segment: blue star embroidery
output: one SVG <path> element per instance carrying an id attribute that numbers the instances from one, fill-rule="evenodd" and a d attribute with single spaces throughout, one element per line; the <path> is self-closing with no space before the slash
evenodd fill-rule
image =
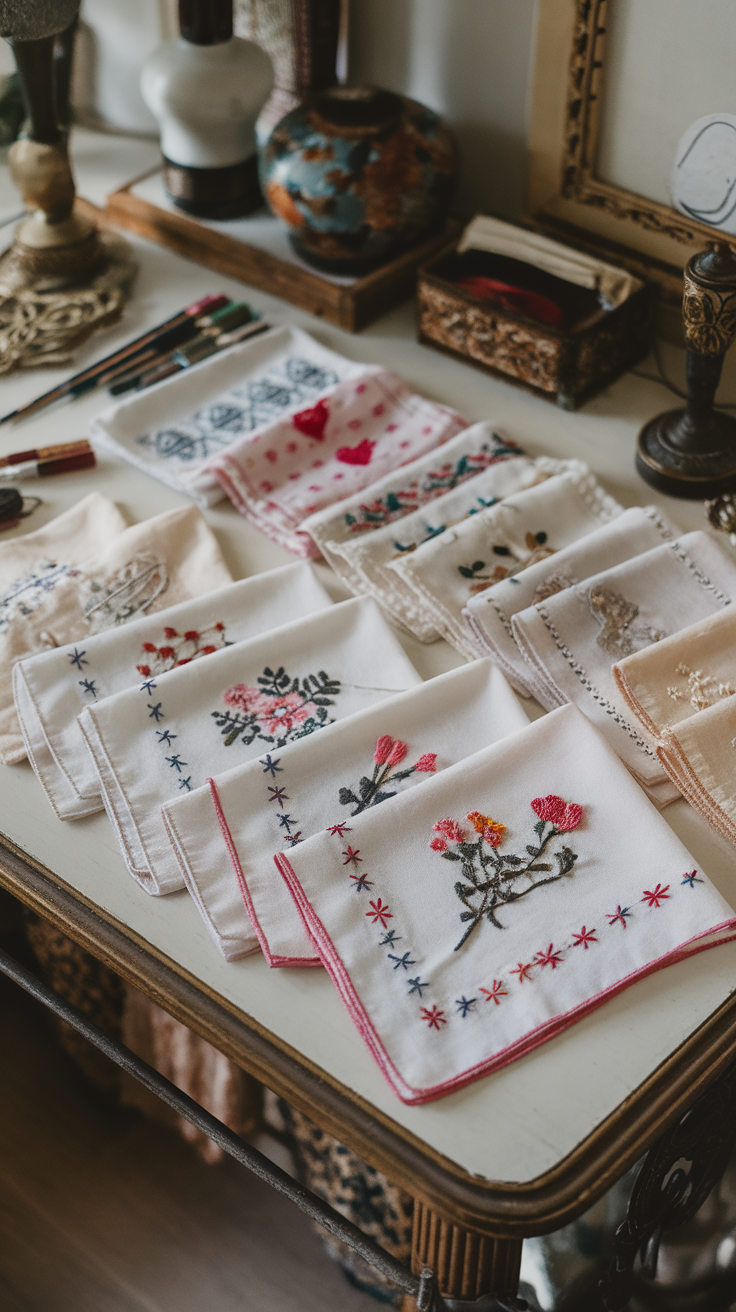
<path id="1" fill-rule="evenodd" d="M 394 946 L 397 942 L 401 941 L 401 937 L 397 935 L 396 931 L 391 930 L 386 933 L 384 938 L 380 941 L 379 946 Z"/>
<path id="2" fill-rule="evenodd" d="M 185 767 L 188 763 L 182 761 L 180 755 L 173 755 L 170 757 L 165 758 L 171 767 L 176 769 L 179 774 L 183 766 Z"/>
<path id="3" fill-rule="evenodd" d="M 430 987 L 430 982 L 422 982 L 419 977 L 407 980 L 410 986 L 409 991 L 409 996 L 415 992 L 418 992 L 421 999 L 422 995 L 422 989 Z"/>
<path id="4" fill-rule="evenodd" d="M 406 970 L 417 961 L 409 959 L 409 953 L 408 951 L 400 957 L 391 953 L 387 954 L 389 959 L 393 960 L 395 963 L 393 969 L 396 970 L 400 967 Z"/>
<path id="5" fill-rule="evenodd" d="M 456 1000 L 458 1011 L 464 1019 L 478 1000 L 475 998 L 469 1000 L 463 995 L 461 998 Z"/>
<path id="6" fill-rule="evenodd" d="M 288 795 L 285 793 L 285 789 L 276 787 L 268 786 L 268 790 L 271 795 L 268 800 L 269 802 L 276 801 L 279 808 L 283 808 L 284 802 L 289 799 Z"/>
<path id="7" fill-rule="evenodd" d="M 84 692 L 96 697 L 96 689 L 94 681 L 90 679 L 79 681 L 79 686 L 83 687 Z"/>
<path id="8" fill-rule="evenodd" d="M 187 791 L 191 791 L 191 776 L 181 779 L 179 783 L 179 790 L 186 788 Z"/>
<path id="9" fill-rule="evenodd" d="M 275 759 L 274 761 L 268 753 L 265 758 L 261 759 L 259 762 L 264 768 L 263 773 L 270 773 L 271 777 L 275 777 L 276 772 L 283 772 L 283 768 L 279 765 L 280 758 Z"/>
<path id="10" fill-rule="evenodd" d="M 154 705 L 149 703 L 148 708 L 150 713 L 148 718 L 154 718 L 157 723 L 165 716 L 162 710 L 162 703 L 160 702 Z"/>
<path id="11" fill-rule="evenodd" d="M 694 888 L 695 883 L 700 883 L 705 882 L 701 879 L 697 878 L 696 870 L 693 871 L 685 875 L 681 883 L 683 885 L 687 884 L 692 888 Z"/>
<path id="12" fill-rule="evenodd" d="M 86 653 L 85 649 L 80 652 L 75 648 L 73 654 L 69 654 L 70 663 L 81 671 L 82 666 L 88 665 L 89 662 L 83 659 Z"/>
<path id="13" fill-rule="evenodd" d="M 139 691 L 144 691 L 150 694 L 157 686 L 155 680 L 149 679 L 143 682 L 140 687 Z"/>
<path id="14" fill-rule="evenodd" d="M 294 822 L 291 816 L 285 813 L 282 813 L 277 816 L 279 823 L 282 827 L 286 828 L 288 833 L 290 833 L 290 825 L 294 823 Z"/>
<path id="15" fill-rule="evenodd" d="M 351 874 L 350 878 L 354 881 L 355 890 L 359 892 L 362 891 L 369 891 L 372 887 L 372 883 L 368 880 L 367 873 L 361 874 Z"/>
<path id="16" fill-rule="evenodd" d="M 167 729 L 168 730 L 162 731 L 155 730 L 160 744 L 170 745 L 178 736 Z"/>

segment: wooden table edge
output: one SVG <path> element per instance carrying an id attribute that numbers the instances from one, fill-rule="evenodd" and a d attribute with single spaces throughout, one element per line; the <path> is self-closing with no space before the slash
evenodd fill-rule
<path id="1" fill-rule="evenodd" d="M 54 925 L 243 1068 L 335 1136 L 399 1186 L 456 1225 L 490 1237 L 509 1238 L 548 1233 L 578 1217 L 610 1187 L 736 1058 L 736 994 L 728 999 L 564 1159 L 548 1172 L 522 1183 L 488 1181 L 467 1172 L 333 1078 L 151 944 L 96 905 L 8 839 L 0 835 L 0 886 Z"/>

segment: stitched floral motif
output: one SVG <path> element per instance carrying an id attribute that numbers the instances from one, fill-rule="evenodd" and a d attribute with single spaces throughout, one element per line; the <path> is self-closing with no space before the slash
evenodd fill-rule
<path id="1" fill-rule="evenodd" d="M 388 494 L 345 514 L 344 522 L 352 536 L 392 522 L 447 491 L 454 488 L 483 470 L 507 458 L 524 454 L 523 450 L 511 441 L 504 441 L 494 434 L 494 444 L 484 443 L 477 453 L 464 455 L 455 462 L 446 462 L 420 479 L 415 480 L 404 488 Z"/>
<path id="2" fill-rule="evenodd" d="M 466 830 L 454 819 L 442 819 L 435 823 L 430 847 L 448 861 L 460 863 L 463 877 L 455 883 L 455 891 L 465 909 L 460 913 L 460 920 L 468 926 L 454 950 L 459 950 L 483 919 L 500 929 L 504 928 L 495 914 L 499 907 L 522 899 L 541 886 L 555 882 L 572 871 L 577 855 L 566 844 L 552 854 L 557 862 L 557 871 L 550 862 L 539 860 L 551 840 L 578 827 L 582 821 L 583 807 L 552 795 L 532 800 L 531 806 L 539 818 L 533 829 L 538 842 L 526 846 L 526 857 L 498 852 L 505 829 L 504 825 L 476 811 L 466 815 L 478 837 L 471 841 Z M 517 883 L 521 879 L 532 881 L 524 886 Z M 545 877 L 534 879 L 538 873 Z"/>
<path id="3" fill-rule="evenodd" d="M 233 711 L 215 711 L 211 712 L 224 738 L 224 746 L 230 746 L 240 738 L 246 746 L 259 739 L 278 749 L 334 721 L 327 713 L 327 708 L 333 705 L 341 690 L 340 682 L 333 679 L 324 671 L 292 679 L 281 666 L 275 672 L 267 667 L 257 681 L 258 687 L 238 683 L 223 694 L 223 701 Z"/>
<path id="4" fill-rule="evenodd" d="M 541 531 L 534 534 L 527 532 L 525 536 L 525 542 L 530 554 L 526 557 L 520 557 L 508 545 L 500 544 L 494 545 L 491 549 L 494 555 L 514 562 L 514 567 L 496 564 L 490 574 L 480 572 L 491 567 L 482 560 L 477 560 L 470 565 L 461 565 L 457 567 L 461 576 L 471 581 L 470 594 L 477 594 L 506 578 L 513 573 L 518 573 L 522 570 L 555 553 L 556 549 L 548 544 L 548 535 Z"/>
<path id="5" fill-rule="evenodd" d="M 357 786 L 357 793 L 345 786 L 339 789 L 339 800 L 341 805 L 352 805 L 356 808 L 350 812 L 352 817 L 394 795 L 397 789 L 391 785 L 397 785 L 416 773 L 433 773 L 436 769 L 436 753 L 424 753 L 415 764 L 403 770 L 396 769 L 404 760 L 408 751 L 408 745 L 400 740 L 394 740 L 388 735 L 383 735 L 378 738 L 374 755 L 374 767 L 371 777 L 363 776 Z"/>
<path id="6" fill-rule="evenodd" d="M 75 577 L 80 571 L 72 566 L 48 560 L 39 560 L 32 570 L 14 580 L 0 598 L 0 633 L 9 624 L 16 615 L 30 616 L 42 602 L 45 596 L 54 590 L 61 580 L 69 576 Z"/>
<path id="7" fill-rule="evenodd" d="M 180 634 L 175 628 L 165 626 L 163 633 L 163 642 L 157 647 L 155 643 L 147 642 L 142 644 L 142 663 L 135 667 L 146 679 L 153 674 L 157 675 L 181 665 L 185 665 L 198 657 L 210 654 L 231 644 L 226 640 L 224 623 L 218 622 L 200 630 L 187 630 Z"/>
<path id="8" fill-rule="evenodd" d="M 421 1015 L 422 1019 L 427 1022 L 430 1029 L 440 1030 L 442 1025 L 447 1023 L 444 1012 L 435 1005 L 430 1008 L 421 1008 Z"/>
<path id="9" fill-rule="evenodd" d="M 600 626 L 596 641 L 603 650 L 616 657 L 626 656 L 662 639 L 666 634 L 647 625 L 631 626 L 639 614 L 639 608 L 609 587 L 598 583 L 589 590 L 588 600 L 590 609 Z"/>
<path id="10" fill-rule="evenodd" d="M 694 671 L 683 663 L 679 663 L 675 671 L 687 680 L 687 687 L 685 692 L 681 691 L 674 686 L 667 686 L 667 694 L 675 701 L 683 700 L 687 697 L 692 707 L 696 710 L 700 710 L 708 708 L 719 700 L 736 694 L 736 688 L 729 682 L 723 682 L 699 670 Z"/>
<path id="11" fill-rule="evenodd" d="M 536 587 L 532 605 L 540 602 L 576 584 L 578 580 L 562 571 L 554 571 Z"/>
<path id="12" fill-rule="evenodd" d="M 103 579 L 83 575 L 78 586 L 80 601 L 90 632 L 95 633 L 126 622 L 135 615 L 147 611 L 168 587 L 168 578 L 165 565 L 149 556 L 141 555 L 132 559 L 112 575 Z"/>

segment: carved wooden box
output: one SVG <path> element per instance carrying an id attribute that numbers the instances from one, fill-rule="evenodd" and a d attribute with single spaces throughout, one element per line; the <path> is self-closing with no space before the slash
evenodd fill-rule
<path id="1" fill-rule="evenodd" d="M 649 284 L 639 288 L 615 309 L 603 310 L 595 294 L 518 261 L 483 251 L 469 250 L 460 255 L 453 247 L 423 266 L 418 275 L 418 327 L 420 340 L 464 359 L 571 410 L 576 408 L 648 353 L 652 336 L 655 287 Z M 458 284 L 457 278 L 479 275 L 548 297 L 562 310 L 562 325 L 551 326 L 482 298 Z"/>

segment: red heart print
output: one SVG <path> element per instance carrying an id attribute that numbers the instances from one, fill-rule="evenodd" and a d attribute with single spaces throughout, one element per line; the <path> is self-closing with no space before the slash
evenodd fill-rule
<path id="1" fill-rule="evenodd" d="M 320 400 L 312 407 L 307 408 L 297 413 L 292 416 L 292 425 L 299 431 L 305 435 L 319 441 L 323 440 L 326 426 L 329 416 L 329 410 L 327 404 L 324 400 Z"/>
<path id="2" fill-rule="evenodd" d="M 375 442 L 367 439 L 364 439 L 354 447 L 342 447 L 337 450 L 336 454 L 336 458 L 343 463 L 354 465 L 365 465 L 369 464 L 371 460 Z"/>

